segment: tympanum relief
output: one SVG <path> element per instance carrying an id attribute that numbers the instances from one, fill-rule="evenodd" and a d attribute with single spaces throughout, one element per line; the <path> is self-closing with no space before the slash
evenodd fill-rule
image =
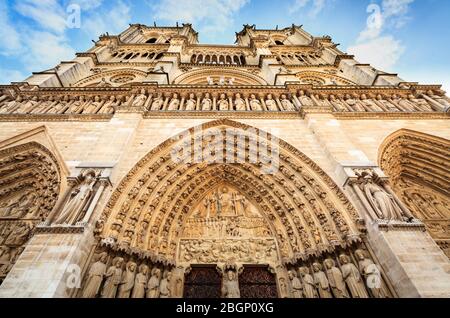
<path id="1" fill-rule="evenodd" d="M 278 255 L 276 242 L 267 223 L 253 203 L 237 190 L 226 184 L 221 184 L 203 198 L 194 210 L 193 214 L 188 218 L 183 228 L 179 244 L 179 262 L 193 264 L 210 264 L 225 263 L 231 260 L 247 263 L 271 263 L 277 261 Z"/>

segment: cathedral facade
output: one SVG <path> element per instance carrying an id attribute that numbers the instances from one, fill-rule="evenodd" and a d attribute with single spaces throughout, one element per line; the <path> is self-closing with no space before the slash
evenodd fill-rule
<path id="1" fill-rule="evenodd" d="M 450 100 L 438 85 L 422 85 L 362 64 L 340 50 L 329 36 L 315 37 L 295 25 L 283 29 L 265 30 L 247 24 L 236 36 L 236 45 L 201 45 L 193 26 L 159 27 L 134 24 L 118 36 L 103 34 L 91 49 L 49 70 L 38 72 L 22 82 L 0 86 L 0 297 L 149 298 L 364 298 L 450 297 L 450 123 L 449 118 Z"/>

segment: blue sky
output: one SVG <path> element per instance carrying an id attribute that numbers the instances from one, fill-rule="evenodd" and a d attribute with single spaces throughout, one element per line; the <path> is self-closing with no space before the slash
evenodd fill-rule
<path id="1" fill-rule="evenodd" d="M 273 28 L 277 25 L 281 28 L 293 24 L 302 25 L 305 30 L 317 36 L 330 35 L 336 43 L 340 43 L 340 49 L 355 55 L 361 63 L 367 63 L 386 71 L 397 73 L 405 80 L 426 83 L 444 84 L 444 89 L 450 92 L 450 1 L 445 0 L 232 0 L 61 0 L 0 0 L 0 83 L 23 80 L 34 71 L 39 71 L 55 66 L 60 60 L 71 60 L 76 52 L 82 52 L 92 46 L 91 40 L 97 39 L 101 33 L 117 34 L 131 23 L 173 25 L 177 22 L 191 22 L 196 30 L 200 32 L 200 42 L 233 44 L 236 32 L 240 31 L 245 23 L 256 24 L 258 28 Z M 73 8 L 72 4 L 78 4 L 81 10 L 79 26 L 73 27 L 69 22 Z"/>

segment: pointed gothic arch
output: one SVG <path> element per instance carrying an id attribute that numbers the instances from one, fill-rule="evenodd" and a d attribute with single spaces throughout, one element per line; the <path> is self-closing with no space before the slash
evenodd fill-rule
<path id="1" fill-rule="evenodd" d="M 234 156 L 238 151 L 244 151 L 249 159 L 249 143 L 238 145 L 236 140 L 225 137 L 227 130 L 255 138 L 260 146 L 267 145 L 272 150 L 271 142 L 276 138 L 253 127 L 229 120 L 218 120 L 192 128 L 162 143 L 143 158 L 136 165 L 118 185 L 100 219 L 101 235 L 102 240 L 122 250 L 149 256 L 156 259 L 162 259 L 169 263 L 177 263 L 177 256 L 179 237 L 188 218 L 199 201 L 203 197 L 213 188 L 224 182 L 232 186 L 246 197 L 251 199 L 271 228 L 271 236 L 280 257 L 278 264 L 303 259 L 328 251 L 333 251 L 337 246 L 345 247 L 359 240 L 355 222 L 358 217 L 355 210 L 336 184 L 312 160 L 284 141 L 279 140 L 279 170 L 272 175 L 261 173 L 261 156 L 256 163 L 213 163 L 209 164 L 202 162 L 177 163 L 172 160 L 173 151 L 181 145 L 191 147 L 205 135 L 213 136 L 215 131 L 222 135 L 225 139 L 215 138 L 196 144 L 204 150 L 214 148 L 224 142 L 232 142 Z"/>
<path id="2" fill-rule="evenodd" d="M 450 140 L 407 129 L 402 129 L 387 137 L 380 147 L 379 156 L 379 165 L 389 177 L 394 190 L 400 198 L 408 207 L 417 218 L 424 222 L 431 235 L 450 258 Z"/>

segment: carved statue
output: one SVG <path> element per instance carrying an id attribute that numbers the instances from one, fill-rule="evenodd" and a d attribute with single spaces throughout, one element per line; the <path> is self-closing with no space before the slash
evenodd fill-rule
<path id="1" fill-rule="evenodd" d="M 294 106 L 290 100 L 288 100 L 286 95 L 282 93 L 280 102 L 284 110 L 289 111 L 294 111 L 296 110 Z"/>
<path id="2" fill-rule="evenodd" d="M 153 268 L 151 272 L 151 276 L 148 282 L 147 297 L 148 298 L 159 298 L 160 290 L 159 288 L 160 284 L 161 276 L 161 272 L 159 268 Z"/>
<path id="3" fill-rule="evenodd" d="M 135 282 L 136 270 L 136 263 L 135 263 L 131 261 L 127 263 L 125 272 L 123 273 L 118 292 L 118 298 L 129 298 Z"/>
<path id="4" fill-rule="evenodd" d="M 350 262 L 348 255 L 342 254 L 338 257 L 341 263 L 342 274 L 343 278 L 347 285 L 353 298 L 369 298 L 363 282 L 360 274 L 356 266 Z"/>
<path id="5" fill-rule="evenodd" d="M 362 94 L 361 97 L 361 101 L 366 107 L 368 109 L 374 112 L 380 112 L 384 111 L 371 99 L 368 99 L 366 94 Z"/>
<path id="6" fill-rule="evenodd" d="M 356 250 L 355 255 L 358 261 L 359 269 L 362 275 L 366 282 L 366 284 L 370 291 L 373 297 L 378 298 L 386 298 L 387 296 L 382 287 L 382 282 L 381 273 L 378 267 L 371 259 L 366 257 L 364 252 L 361 250 Z"/>
<path id="7" fill-rule="evenodd" d="M 409 101 L 415 105 L 418 110 L 428 112 L 432 112 L 433 110 L 432 108 L 426 100 L 422 98 L 416 98 L 414 95 L 410 94 L 408 96 Z"/>
<path id="8" fill-rule="evenodd" d="M 22 105 L 23 99 L 21 95 L 18 95 L 15 100 L 9 102 L 5 105 L 0 108 L 0 113 L 5 114 L 14 112 L 16 109 Z"/>
<path id="9" fill-rule="evenodd" d="M 50 109 L 53 105 L 55 101 L 55 98 L 51 95 L 48 97 L 41 97 L 41 101 L 40 105 L 35 108 L 29 112 L 34 114 L 37 113 L 42 113 L 46 112 L 46 110 Z"/>
<path id="10" fill-rule="evenodd" d="M 416 110 L 416 109 L 413 103 L 412 103 L 408 100 L 403 98 L 400 96 L 396 94 L 394 94 L 391 99 L 394 104 L 398 105 L 399 108 L 406 112 L 415 112 Z"/>
<path id="11" fill-rule="evenodd" d="M 120 99 L 119 98 L 116 102 L 116 98 L 113 94 L 108 101 L 104 104 L 98 112 L 100 114 L 109 114 L 114 113 L 115 109 L 113 108 L 116 106 L 120 103 Z"/>
<path id="12" fill-rule="evenodd" d="M 78 221 L 80 217 L 80 213 L 83 212 L 93 193 L 94 186 L 96 182 L 95 173 L 89 172 L 83 176 L 80 184 L 75 187 L 72 191 L 68 200 L 64 206 L 58 218 L 56 219 L 55 224 L 67 224 L 71 225 Z"/>
<path id="13" fill-rule="evenodd" d="M 210 98 L 210 94 L 208 93 L 206 93 L 204 98 L 203 99 L 201 103 L 201 107 L 202 111 L 208 111 L 212 110 L 212 100 Z"/>
<path id="14" fill-rule="evenodd" d="M 78 98 L 80 99 L 75 99 L 71 104 L 69 108 L 65 111 L 65 113 L 69 113 L 76 114 L 81 112 L 86 102 L 84 95 L 82 95 Z M 59 113 L 59 111 L 55 111 L 55 113 Z"/>
<path id="15" fill-rule="evenodd" d="M 432 99 L 433 99 L 440 104 L 441 104 L 444 109 L 446 109 L 450 108 L 450 103 L 446 98 L 435 94 L 432 90 L 428 90 L 426 93 L 426 97 L 427 96 Z"/>
<path id="16" fill-rule="evenodd" d="M 251 111 L 262 111 L 263 109 L 261 105 L 261 102 L 256 98 L 255 94 L 251 94 L 249 103 Z"/>
<path id="17" fill-rule="evenodd" d="M 298 98 L 303 107 L 310 107 L 314 106 L 314 102 L 313 101 L 310 97 L 306 95 L 305 91 L 301 90 L 300 90 Z"/>
<path id="18" fill-rule="evenodd" d="M 299 271 L 302 276 L 303 288 L 303 294 L 304 298 L 317 298 L 317 295 L 314 280 L 312 276 L 311 276 L 308 268 L 306 267 L 303 267 L 299 268 Z"/>
<path id="19" fill-rule="evenodd" d="M 172 98 L 169 104 L 168 109 L 170 111 L 179 110 L 180 102 L 179 98 L 177 93 L 174 93 Z"/>
<path id="20" fill-rule="evenodd" d="M 32 226 L 31 224 L 27 222 L 28 223 L 15 224 L 11 232 L 4 242 L 4 244 L 12 246 L 21 245 L 23 245 L 27 240 L 29 236 Z"/>
<path id="21" fill-rule="evenodd" d="M 337 111 L 343 112 L 347 112 L 348 110 L 345 105 L 345 104 L 342 100 L 337 98 L 333 95 L 330 95 L 330 103 L 334 106 Z"/>
<path id="22" fill-rule="evenodd" d="M 236 273 L 234 271 L 230 270 L 225 274 L 227 274 L 225 278 L 224 279 L 222 286 L 222 297 L 225 298 L 240 298 L 240 294 L 239 285 Z"/>
<path id="23" fill-rule="evenodd" d="M 166 270 L 167 271 L 164 271 L 163 277 L 160 283 L 159 290 L 159 294 L 160 298 L 170 298 L 171 296 L 171 287 L 170 283 L 172 274 L 171 272 Z"/>
<path id="24" fill-rule="evenodd" d="M 302 298 L 303 287 L 301 283 L 301 282 L 297 276 L 297 273 L 294 271 L 289 271 L 288 274 L 288 276 L 291 282 L 292 294 L 293 298 Z"/>
<path id="25" fill-rule="evenodd" d="M 145 290 L 147 287 L 147 282 L 148 276 L 147 278 L 148 272 L 148 266 L 144 264 L 142 264 L 139 268 L 139 272 L 136 276 L 135 278 L 134 287 L 131 296 L 131 298 L 144 298 L 145 296 Z"/>
<path id="26" fill-rule="evenodd" d="M 400 110 L 392 103 L 385 99 L 384 98 L 381 94 L 378 94 L 376 97 L 377 102 L 385 107 L 387 111 L 392 112 L 399 112 Z"/>
<path id="27" fill-rule="evenodd" d="M 367 111 L 365 109 L 359 100 L 356 96 L 351 96 L 350 94 L 346 94 L 345 97 L 345 102 L 355 111 L 359 112 L 363 112 Z"/>
<path id="28" fill-rule="evenodd" d="M 151 110 L 153 111 L 157 111 L 161 110 L 162 105 L 163 107 L 164 101 L 161 95 L 162 94 L 158 94 L 153 101 L 151 106 Z"/>
<path id="29" fill-rule="evenodd" d="M 236 111 L 245 111 L 246 109 L 246 104 L 244 100 L 245 99 L 242 99 L 240 94 L 238 92 L 235 97 L 234 106 Z"/>
<path id="30" fill-rule="evenodd" d="M 336 267 L 335 268 L 335 263 L 333 259 L 329 258 L 324 261 L 324 263 L 326 267 L 326 272 L 331 289 L 335 298 L 350 298 L 345 285 L 341 271 Z"/>
<path id="31" fill-rule="evenodd" d="M 396 220 L 405 221 L 409 219 L 403 216 L 402 210 L 392 195 L 387 193 L 385 189 L 378 185 L 374 179 L 375 175 L 371 176 L 369 172 L 363 171 L 360 178 L 363 183 L 363 189 L 366 197 L 368 201 L 380 219 L 391 220 Z"/>
<path id="32" fill-rule="evenodd" d="M 218 102 L 218 106 L 220 111 L 228 111 L 229 109 L 229 103 L 227 99 L 225 94 L 221 94 Z"/>
<path id="33" fill-rule="evenodd" d="M 188 111 L 192 111 L 196 109 L 197 103 L 197 99 L 195 98 L 195 94 L 191 93 L 189 96 L 189 99 L 186 101 L 186 105 L 185 110 Z"/>
<path id="34" fill-rule="evenodd" d="M 278 111 L 278 108 L 276 102 L 273 98 L 272 94 L 268 94 L 265 103 L 269 111 Z"/>
<path id="35" fill-rule="evenodd" d="M 322 270 L 322 265 L 318 263 L 313 263 L 313 267 L 314 273 L 313 272 L 314 282 L 319 293 L 320 298 L 332 298 L 332 295 L 330 289 L 330 285 L 328 280 L 325 274 Z"/>
<path id="36" fill-rule="evenodd" d="M 99 260 L 91 265 L 90 270 L 89 268 L 88 276 L 86 280 L 86 284 L 83 291 L 82 296 L 84 298 L 95 298 L 99 294 L 101 285 L 103 278 L 106 273 L 106 268 L 107 256 L 108 256 L 106 252 L 104 252 L 99 255 Z"/>
<path id="37" fill-rule="evenodd" d="M 113 261 L 111 266 L 108 269 L 105 275 L 106 279 L 101 295 L 102 298 L 115 298 L 119 284 L 121 283 L 123 258 L 117 256 Z"/>
<path id="38" fill-rule="evenodd" d="M 39 105 L 38 97 L 36 96 L 34 96 L 26 102 L 21 104 L 14 112 L 19 113 L 25 114 L 30 113 L 33 109 Z"/>
<path id="39" fill-rule="evenodd" d="M 141 107 L 145 106 L 145 104 L 147 100 L 146 90 L 144 89 L 142 89 L 139 95 L 136 96 L 133 101 L 131 106 L 134 107 Z M 153 107 L 152 105 L 152 109 L 153 111 Z"/>

